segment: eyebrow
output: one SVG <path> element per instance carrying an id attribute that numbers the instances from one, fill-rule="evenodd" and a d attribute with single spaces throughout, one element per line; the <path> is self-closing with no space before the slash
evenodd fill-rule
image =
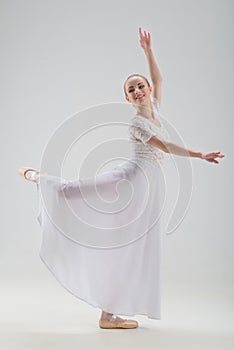
<path id="1" fill-rule="evenodd" d="M 144 82 L 140 82 L 136 85 L 142 84 Z M 128 89 L 132 87 L 135 87 L 133 86 L 129 86 Z"/>

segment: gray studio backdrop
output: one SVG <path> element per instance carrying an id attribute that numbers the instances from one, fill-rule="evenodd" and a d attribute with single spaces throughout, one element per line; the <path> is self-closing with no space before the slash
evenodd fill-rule
<path id="1" fill-rule="evenodd" d="M 233 188 L 231 183 L 233 138 L 233 40 L 233 1 L 187 1 L 107 1 L 29 1 L 1 1 L 1 59 L 1 181 L 2 185 L 0 251 L 0 270 L 2 283 L 7 280 L 11 285 L 24 278 L 43 283 L 48 273 L 39 258 L 41 238 L 40 228 L 36 218 L 38 210 L 38 199 L 35 185 L 22 180 L 16 173 L 19 166 L 39 167 L 44 148 L 56 129 L 68 118 L 78 112 L 96 105 L 111 103 L 125 103 L 122 85 L 127 75 L 137 72 L 149 76 L 146 59 L 138 39 L 138 25 L 151 32 L 154 50 L 164 78 L 162 104 L 161 109 L 164 116 L 176 129 L 188 147 L 205 152 L 220 151 L 226 155 L 218 165 L 195 159 L 191 161 L 194 175 L 192 199 L 184 219 L 172 235 L 163 234 L 163 281 L 172 285 L 179 283 L 211 284 L 216 288 L 233 288 Z M 176 199 L 176 194 L 173 188 L 175 172 L 172 163 L 166 167 L 168 192 L 165 214 L 170 214 Z M 85 153 L 86 147 L 80 147 L 80 156 Z M 135 111 L 130 109 L 133 116 Z"/>

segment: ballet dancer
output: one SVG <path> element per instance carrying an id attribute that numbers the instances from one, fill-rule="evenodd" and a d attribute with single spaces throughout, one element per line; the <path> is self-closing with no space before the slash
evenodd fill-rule
<path id="1" fill-rule="evenodd" d="M 222 158 L 225 156 L 220 152 L 213 152 L 207 153 L 196 150 L 189 149 L 168 140 L 166 138 L 162 132 L 163 128 L 163 123 L 160 117 L 160 108 L 162 96 L 162 91 L 163 77 L 153 51 L 151 36 L 149 32 L 143 31 L 139 26 L 139 39 L 141 47 L 145 54 L 148 64 L 151 82 L 143 75 L 135 73 L 127 77 L 123 87 L 126 101 L 135 107 L 136 113 L 133 119 L 134 123 L 130 129 L 131 139 L 134 145 L 136 158 L 144 161 L 145 154 L 148 159 L 158 160 L 163 158 L 163 154 L 168 153 L 180 156 L 199 158 L 211 163 L 218 164 L 218 158 Z M 121 318 L 108 310 L 102 310 L 98 325 L 102 328 L 134 328 L 138 327 L 138 322 L 134 320 Z M 20 176 L 27 180 L 38 184 L 40 181 L 40 171 L 31 167 L 21 167 L 18 171 Z M 152 311 L 152 318 L 159 318 L 158 313 Z M 116 259 L 116 265 L 121 264 Z M 137 307 L 131 311 L 134 313 Z M 124 310 L 124 307 L 119 309 Z"/>

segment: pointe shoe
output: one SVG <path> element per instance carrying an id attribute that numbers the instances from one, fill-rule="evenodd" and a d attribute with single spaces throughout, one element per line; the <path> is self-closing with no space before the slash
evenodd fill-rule
<path id="1" fill-rule="evenodd" d="M 127 329 L 136 328 L 138 327 L 138 322 L 134 320 L 130 320 L 126 319 L 122 321 L 115 321 L 117 317 L 118 316 L 112 315 L 110 319 L 108 320 L 100 319 L 99 322 L 99 327 L 102 328 L 108 329 L 119 328 L 123 328 Z"/>
<path id="2" fill-rule="evenodd" d="M 22 167 L 18 169 L 18 172 L 20 176 L 21 176 L 25 179 L 29 181 L 31 181 L 37 183 L 38 181 L 38 176 L 40 172 L 36 169 L 28 167 Z M 30 176 L 28 176 L 26 175 L 29 170 L 31 172 Z"/>

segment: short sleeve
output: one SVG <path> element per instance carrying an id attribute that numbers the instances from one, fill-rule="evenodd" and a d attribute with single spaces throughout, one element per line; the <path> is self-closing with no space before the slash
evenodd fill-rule
<path id="1" fill-rule="evenodd" d="M 133 122 L 132 124 L 129 128 L 130 135 L 134 138 L 143 142 L 144 145 L 146 145 L 147 141 L 149 141 L 151 137 L 157 135 L 157 133 L 151 129 L 149 124 L 148 124 L 147 120 L 145 121 L 141 118 L 145 118 L 143 117 L 135 117 L 134 119 L 133 117 Z"/>

